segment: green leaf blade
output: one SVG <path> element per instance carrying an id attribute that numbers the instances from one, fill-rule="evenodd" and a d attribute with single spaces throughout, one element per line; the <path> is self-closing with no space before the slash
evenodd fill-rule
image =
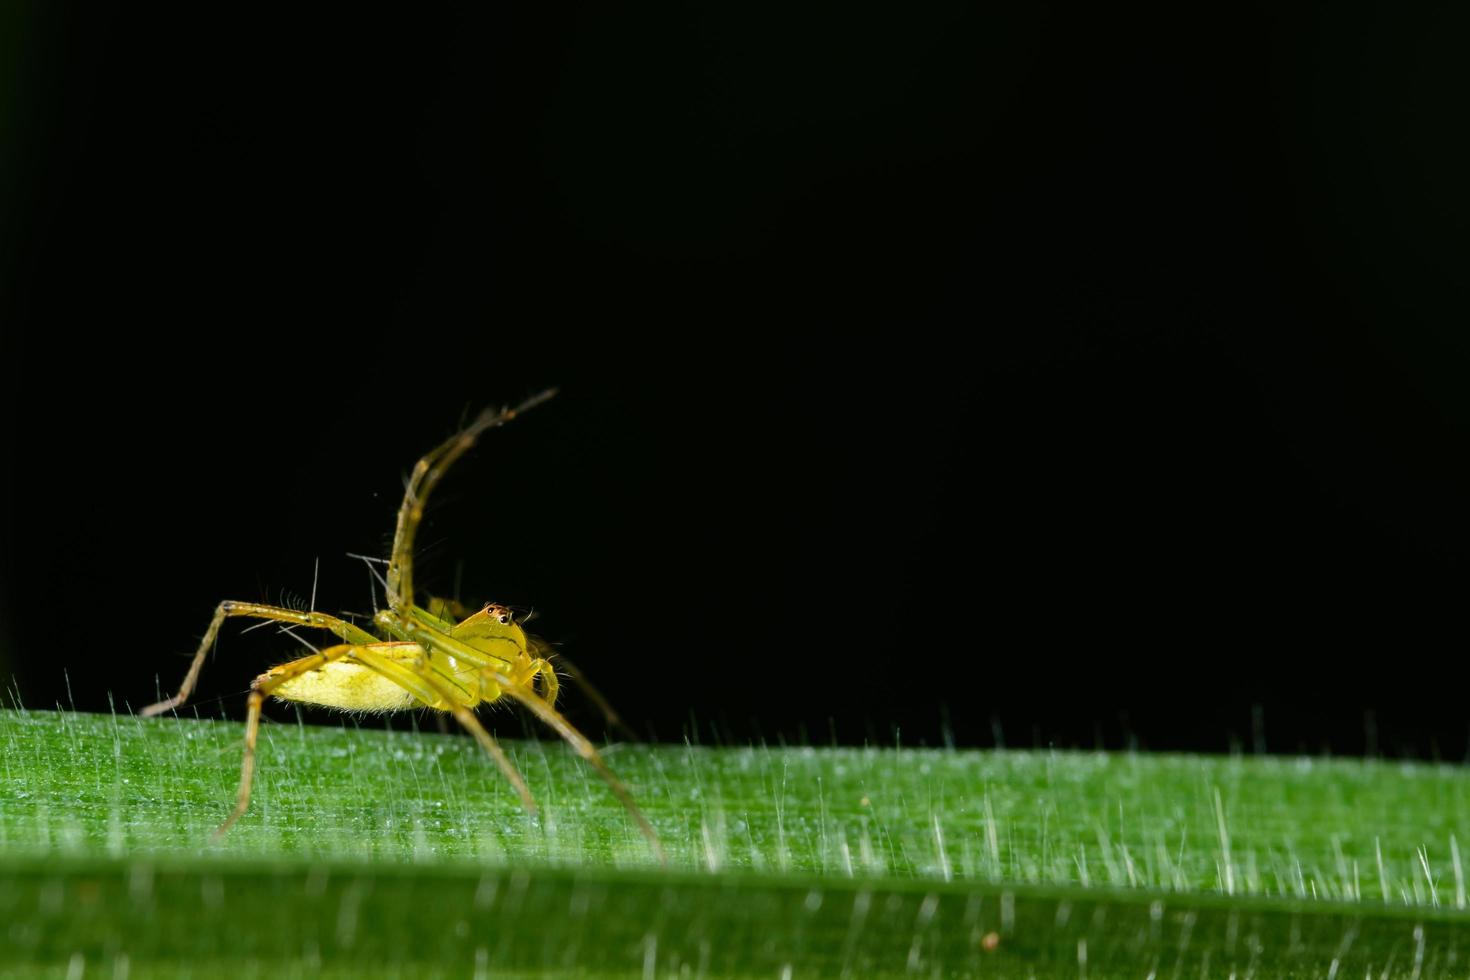
<path id="1" fill-rule="evenodd" d="M 589 769 L 558 743 L 506 742 L 543 809 L 532 819 L 471 740 L 437 734 L 274 723 L 262 729 L 260 777 L 250 814 L 219 843 L 209 835 L 229 809 L 239 762 L 241 726 L 222 722 L 3 711 L 0 720 L 0 918 L 11 923 L 5 959 L 41 977 L 126 955 L 134 975 L 286 975 L 320 970 L 348 975 L 783 976 L 1147 976 L 1461 976 L 1470 959 L 1461 841 L 1470 840 L 1470 775 L 1463 767 L 1312 758 L 1160 756 L 1098 753 L 615 745 L 608 756 L 660 832 L 672 864 L 659 869 L 624 810 Z M 344 942 L 344 915 L 367 923 Z"/>

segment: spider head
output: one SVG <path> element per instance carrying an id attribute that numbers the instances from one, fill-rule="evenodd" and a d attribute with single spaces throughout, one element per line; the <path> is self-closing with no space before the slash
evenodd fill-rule
<path id="1" fill-rule="evenodd" d="M 499 624 L 508 626 L 514 623 L 515 616 L 513 611 L 507 607 L 493 603 L 486 606 L 483 612 L 486 617 Z"/>

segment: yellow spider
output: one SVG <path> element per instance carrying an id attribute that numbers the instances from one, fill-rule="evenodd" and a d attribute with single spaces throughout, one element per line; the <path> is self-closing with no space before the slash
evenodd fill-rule
<path id="1" fill-rule="evenodd" d="M 665 859 L 656 833 L 622 782 L 616 777 L 591 742 L 555 708 L 559 682 L 541 641 L 527 635 L 508 608 L 492 603 L 457 623 L 450 619 L 451 604 L 435 601 L 426 609 L 414 604 L 413 543 L 428 498 L 451 465 L 474 445 L 479 436 L 554 396 L 555 389 L 540 393 L 516 407 L 483 412 L 476 421 L 420 459 L 411 474 L 397 518 L 395 537 L 386 577 L 387 607 L 374 616 L 377 636 L 337 617 L 239 600 L 220 603 L 177 694 L 142 710 L 142 716 L 154 716 L 182 705 L 194 689 L 204 661 L 227 617 L 271 620 L 329 631 L 345 642 L 270 669 L 254 680 L 248 700 L 244 755 L 235 808 L 215 833 L 222 836 L 248 810 L 261 708 L 267 697 L 352 710 L 388 712 L 423 706 L 450 713 L 478 740 L 516 789 L 528 811 L 537 810 L 530 790 L 503 750 L 473 714 L 477 705 L 508 697 L 524 706 L 551 728 L 597 771 L 633 818 L 661 861 Z"/>

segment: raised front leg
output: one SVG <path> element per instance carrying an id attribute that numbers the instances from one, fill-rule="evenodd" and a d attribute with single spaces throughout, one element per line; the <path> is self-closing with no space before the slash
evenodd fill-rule
<path id="1" fill-rule="evenodd" d="M 422 520 L 426 503 L 433 490 L 455 461 L 476 444 L 477 438 L 487 430 L 499 426 L 554 396 L 557 390 L 549 389 L 529 398 L 516 407 L 484 411 L 474 422 L 420 459 L 411 473 L 397 519 L 394 542 L 386 577 L 386 594 L 389 607 L 403 618 L 409 615 L 414 601 L 413 570 L 413 548 L 417 529 Z"/>

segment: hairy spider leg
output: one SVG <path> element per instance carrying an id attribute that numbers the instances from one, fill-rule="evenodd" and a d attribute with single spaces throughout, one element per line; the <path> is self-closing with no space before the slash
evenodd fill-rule
<path id="1" fill-rule="evenodd" d="M 201 641 L 187 673 L 178 691 L 173 697 L 143 708 L 140 713 L 142 717 L 151 717 L 178 707 L 185 703 L 197 683 L 205 658 L 215 642 L 225 619 L 232 617 L 244 617 L 285 622 L 329 631 L 351 644 L 373 644 L 379 642 L 379 638 L 339 618 L 316 612 L 307 612 L 264 604 L 227 600 L 219 603 L 209 627 Z"/>
<path id="2" fill-rule="evenodd" d="M 667 862 L 656 832 L 626 787 L 607 764 L 590 740 L 558 711 L 506 670 L 514 670 L 516 665 L 472 647 L 465 643 L 419 622 L 394 623 L 392 612 L 382 611 L 375 620 L 395 635 L 480 670 L 484 678 L 493 682 L 496 687 L 488 689 L 481 683 L 482 700 L 493 701 L 503 694 L 509 696 L 526 707 L 571 746 L 576 753 L 592 766 L 633 818 L 662 863 Z"/>
<path id="3" fill-rule="evenodd" d="M 456 599 L 448 599 L 432 595 L 428 597 L 427 611 L 434 621 L 445 624 L 447 628 L 451 628 L 455 622 L 473 615 L 477 610 Z"/>
<path id="4" fill-rule="evenodd" d="M 667 859 L 655 830 L 637 805 L 628 789 L 607 765 L 590 741 L 559 712 L 533 693 L 492 668 L 487 668 L 487 672 L 500 686 L 503 692 L 526 707 L 564 740 L 588 763 L 596 770 L 635 821 L 662 864 L 667 864 Z"/>
<path id="5" fill-rule="evenodd" d="M 539 655 L 537 663 L 550 663 L 554 656 L 554 662 L 551 667 L 555 679 L 555 668 L 559 668 L 585 695 L 602 714 L 608 729 L 619 732 L 630 741 L 641 741 L 640 737 L 627 725 L 605 697 L 587 678 L 575 664 L 559 651 L 553 649 L 544 639 L 527 633 L 527 638 L 533 652 Z M 555 699 L 549 699 L 554 706 Z"/>
<path id="6" fill-rule="evenodd" d="M 479 436 L 488 429 L 497 427 L 553 397 L 557 389 L 549 389 L 527 399 L 514 408 L 487 409 L 471 424 L 432 450 L 417 462 L 411 474 L 397 518 L 394 541 L 386 578 L 386 596 L 389 607 L 403 619 L 409 615 L 413 606 L 413 555 L 414 539 L 429 496 L 447 471 L 464 453 L 474 446 Z"/>
<path id="7" fill-rule="evenodd" d="M 427 607 L 413 606 L 414 617 L 428 623 L 436 628 L 446 632 L 452 631 L 456 621 L 455 617 L 462 619 L 472 615 L 476 610 L 470 610 L 458 603 L 451 604 L 446 601 L 431 596 Z"/>
<path id="8" fill-rule="evenodd" d="M 542 688 L 541 696 L 547 704 L 554 707 L 558 698 L 560 686 L 556 671 L 550 661 L 542 658 L 538 658 L 530 662 L 529 668 L 536 670 L 534 677 L 539 677 Z"/>
<path id="9" fill-rule="evenodd" d="M 247 717 L 244 752 L 234 810 L 214 832 L 215 840 L 224 835 L 247 810 L 251 793 L 261 707 L 265 699 L 273 690 L 297 677 L 349 656 L 354 648 L 352 644 L 341 644 L 289 663 L 279 666 L 255 678 L 247 704 Z"/>

